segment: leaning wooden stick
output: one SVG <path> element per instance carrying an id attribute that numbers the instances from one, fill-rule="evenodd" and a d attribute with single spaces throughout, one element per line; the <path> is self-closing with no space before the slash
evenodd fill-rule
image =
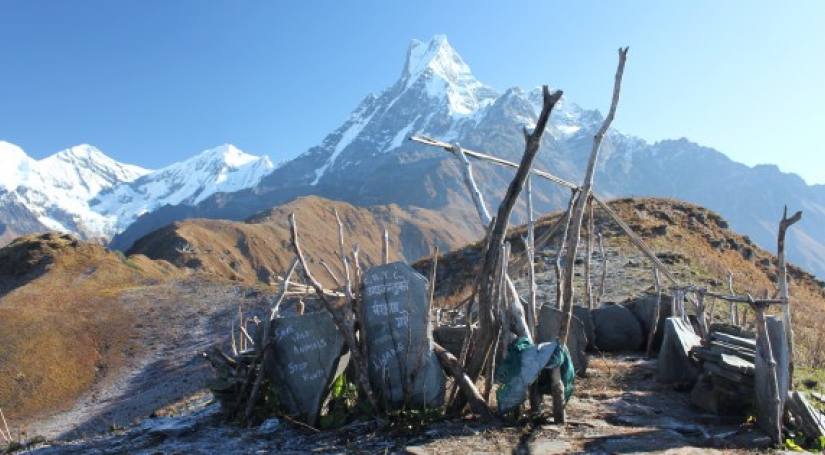
<path id="1" fill-rule="evenodd" d="M 585 303 L 590 310 L 594 309 L 594 301 L 592 293 L 591 263 L 593 251 L 593 246 L 594 214 L 592 196 L 587 202 L 587 221 L 586 240 L 586 251 L 584 268 L 585 280 L 584 293 L 585 291 Z"/>
<path id="2" fill-rule="evenodd" d="M 473 412 L 480 415 L 484 419 L 490 421 L 498 420 L 493 412 L 486 403 L 473 382 L 465 372 L 456 358 L 448 351 L 437 343 L 433 342 L 433 350 L 437 357 L 443 369 L 449 373 L 454 379 Z"/>
<path id="3" fill-rule="evenodd" d="M 793 384 L 794 362 L 794 338 L 789 301 L 789 295 L 787 277 L 787 267 L 785 261 L 785 255 L 784 248 L 786 232 L 788 228 L 801 219 L 802 212 L 798 211 L 788 219 L 787 214 L 787 206 L 785 206 L 779 226 L 777 245 L 777 260 L 778 274 L 777 278 L 780 298 L 783 302 L 783 322 L 785 327 L 788 344 L 789 362 L 789 372 L 790 384 Z"/>
<path id="4" fill-rule="evenodd" d="M 453 152 L 462 164 L 463 173 L 465 184 L 470 192 L 471 196 L 481 220 L 482 224 L 486 226 L 490 224 L 491 218 L 484 201 L 483 196 L 477 185 L 473 176 L 472 166 L 465 153 L 458 143 L 453 145 Z"/>

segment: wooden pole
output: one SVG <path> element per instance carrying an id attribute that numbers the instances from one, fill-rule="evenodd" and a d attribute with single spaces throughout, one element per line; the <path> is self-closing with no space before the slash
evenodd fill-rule
<path id="1" fill-rule="evenodd" d="M 528 176 L 526 184 L 526 192 L 528 219 L 527 228 L 527 248 L 528 268 L 529 290 L 527 310 L 527 322 L 532 336 L 535 336 L 536 324 L 536 313 L 537 309 L 536 302 L 535 258 L 535 223 L 533 207 L 532 190 L 532 178 Z"/>
<path id="2" fill-rule="evenodd" d="M 731 301 L 729 303 L 729 315 L 730 323 L 735 326 L 739 326 L 738 314 L 738 310 L 735 302 Z M 730 295 L 735 295 L 733 284 L 733 273 L 730 271 L 728 271 L 728 287 Z"/>
<path id="3" fill-rule="evenodd" d="M 561 343 L 566 344 L 572 315 L 574 291 L 573 286 L 573 272 L 584 213 L 584 208 L 592 189 L 600 146 L 605 135 L 614 118 L 618 103 L 622 79 L 628 48 L 619 48 L 619 62 L 615 77 L 611 105 L 608 113 L 604 121 L 594 137 L 590 156 L 585 174 L 584 181 L 581 187 L 581 195 L 576 202 L 571 217 L 571 231 L 567 240 L 565 267 L 563 275 L 563 313 L 559 337 Z"/>
<path id="4" fill-rule="evenodd" d="M 648 358 L 652 357 L 653 351 L 653 345 L 655 334 L 658 329 L 658 323 L 660 316 L 660 310 L 662 293 L 661 289 L 659 273 L 658 269 L 654 267 L 653 270 L 655 290 L 657 294 L 657 297 L 652 320 L 650 325 L 651 329 L 649 333 L 646 348 L 646 354 Z"/>
<path id="5" fill-rule="evenodd" d="M 580 192 L 577 191 L 572 191 L 567 210 L 564 216 L 564 228 L 556 254 L 554 265 L 554 269 L 556 281 L 556 308 L 561 310 L 563 305 L 563 296 L 564 290 L 562 284 L 563 279 L 562 274 L 562 260 L 566 243 L 568 236 L 571 219 L 572 210 Z"/>
<path id="6" fill-rule="evenodd" d="M 342 263 L 342 266 L 344 270 L 344 292 L 348 299 L 352 301 L 352 283 L 348 261 L 348 257 L 345 251 L 344 242 L 344 230 L 342 222 L 337 209 L 334 209 L 334 214 L 337 222 L 338 228 L 339 252 L 339 257 Z"/>
<path id="7" fill-rule="evenodd" d="M 787 206 L 785 206 L 779 225 L 777 245 L 777 262 L 778 272 L 777 276 L 779 292 L 780 297 L 783 302 L 783 321 L 785 328 L 787 338 L 789 354 L 789 375 L 791 387 L 793 383 L 794 363 L 794 336 L 789 301 L 789 296 L 784 247 L 786 233 L 788 228 L 801 219 L 802 212 L 798 211 L 788 219 L 787 214 Z"/>
<path id="8" fill-rule="evenodd" d="M 526 192 L 528 219 L 527 238 L 527 249 L 529 290 L 527 310 L 527 322 L 530 329 L 530 333 L 534 341 L 537 328 L 537 316 L 535 266 L 535 224 L 532 191 L 532 176 L 528 176 L 526 184 Z M 542 397 L 536 382 L 529 387 L 529 399 L 531 412 L 534 416 L 540 414 L 542 406 Z"/>
<path id="9" fill-rule="evenodd" d="M 592 310 L 594 307 L 594 302 L 592 292 L 591 261 L 593 250 L 594 211 L 593 209 L 592 196 L 587 202 L 588 220 L 586 234 L 586 254 L 584 267 L 585 281 L 585 301 L 588 308 Z"/>
<path id="10" fill-rule="evenodd" d="M 607 265 L 608 265 L 605 251 L 603 241 L 603 236 L 601 230 L 598 234 L 598 243 L 601 257 L 602 261 L 602 267 L 600 280 L 599 291 L 597 302 L 600 305 L 604 297 L 607 272 Z"/>

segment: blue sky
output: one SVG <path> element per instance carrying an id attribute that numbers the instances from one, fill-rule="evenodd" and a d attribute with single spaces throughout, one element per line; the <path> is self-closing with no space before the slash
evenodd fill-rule
<path id="1" fill-rule="evenodd" d="M 36 158 L 78 143 L 91 143 L 118 160 L 156 168 L 228 141 L 253 154 L 267 154 L 280 161 L 299 154 L 341 123 L 365 94 L 385 88 L 399 77 L 409 40 L 445 33 L 479 79 L 500 91 L 512 86 L 532 87 L 545 83 L 560 88 L 581 106 L 605 110 L 609 98 L 617 46 L 631 46 L 622 99 L 615 127 L 649 140 L 684 137 L 715 148 L 746 164 L 775 163 L 783 170 L 799 173 L 810 183 L 825 183 L 825 149 L 820 138 L 825 124 L 825 2 L 695 1 L 676 2 L 424 1 L 419 2 L 339 1 L 76 1 L 0 0 L 0 139 L 16 143 Z"/>

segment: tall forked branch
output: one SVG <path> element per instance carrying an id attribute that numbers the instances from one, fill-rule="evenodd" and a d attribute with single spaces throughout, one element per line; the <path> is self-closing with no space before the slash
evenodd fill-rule
<path id="1" fill-rule="evenodd" d="M 611 105 L 608 113 L 603 123 L 595 135 L 583 183 L 580 187 L 581 193 L 575 204 L 571 218 L 571 229 L 567 241 L 565 261 L 565 268 L 563 276 L 563 318 L 559 336 L 561 342 L 566 343 L 571 319 L 573 302 L 573 271 L 578 245 L 580 238 L 584 209 L 591 194 L 599 150 L 604 137 L 614 119 L 619 99 L 621 84 L 628 48 L 619 48 L 619 62 L 615 77 Z"/>
<path id="2" fill-rule="evenodd" d="M 543 86 L 543 106 L 534 130 L 530 135 L 524 130 L 526 142 L 525 151 L 517 171 L 507 190 L 506 194 L 499 207 L 490 237 L 490 242 L 483 261 L 480 275 L 479 298 L 479 316 L 480 328 L 479 335 L 467 360 L 467 374 L 473 380 L 477 379 L 482 370 L 490 347 L 494 340 L 496 321 L 493 312 L 493 307 L 495 300 L 494 292 L 497 287 L 495 282 L 496 268 L 500 266 L 501 252 L 509 224 L 509 219 L 516 201 L 524 186 L 525 181 L 530 172 L 536 156 L 539 150 L 542 136 L 547 124 L 551 111 L 562 95 L 562 91 L 557 91 L 551 94 L 546 86 Z"/>
<path id="3" fill-rule="evenodd" d="M 784 248 L 786 231 L 792 225 L 800 220 L 802 216 L 802 212 L 798 211 L 788 219 L 787 214 L 787 207 L 785 205 L 782 219 L 780 220 L 777 244 L 777 260 L 778 272 L 777 276 L 780 299 L 783 301 L 783 321 L 785 328 L 788 343 L 789 363 L 789 373 L 790 383 L 793 384 L 794 362 L 794 336 L 793 332 L 789 301 L 789 296 Z"/>

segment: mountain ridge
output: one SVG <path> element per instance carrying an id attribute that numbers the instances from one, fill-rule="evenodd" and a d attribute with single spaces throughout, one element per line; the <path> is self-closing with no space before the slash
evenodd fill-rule
<path id="1" fill-rule="evenodd" d="M 236 191 L 221 192 L 186 202 L 170 199 L 142 211 L 112 238 L 111 247 L 125 250 L 145 234 L 175 221 L 192 217 L 242 219 L 308 194 L 364 206 L 389 204 L 443 211 L 469 231 L 477 225 L 467 191 L 462 182 L 460 165 L 446 153 L 405 141 L 410 134 L 420 133 L 517 162 L 523 152 L 522 127 L 532 128 L 538 113 L 539 91 L 515 87 L 499 92 L 478 81 L 466 63 L 443 35 L 428 41 L 412 41 L 398 79 L 383 90 L 366 95 L 346 120 L 316 145 L 260 176 L 258 183 Z M 748 166 L 734 161 L 718 151 L 683 139 L 650 142 L 612 128 L 604 139 L 594 189 L 604 197 L 645 196 L 671 197 L 699 203 L 725 215 L 736 230 L 746 233 L 764 248 L 774 248 L 776 227 L 784 205 L 805 211 L 802 221 L 789 232 L 789 259 L 821 276 L 825 276 L 825 185 L 808 185 L 798 176 L 771 165 Z M 580 181 L 595 131 L 604 117 L 597 109 L 584 109 L 564 96 L 553 112 L 535 165 L 571 181 Z M 513 172 L 478 162 L 475 166 L 476 179 L 490 207 L 495 208 Z M 547 212 L 565 206 L 570 192 L 543 182 L 535 182 L 534 201 L 538 212 Z M 514 221 L 523 221 L 524 208 L 518 205 Z"/>

